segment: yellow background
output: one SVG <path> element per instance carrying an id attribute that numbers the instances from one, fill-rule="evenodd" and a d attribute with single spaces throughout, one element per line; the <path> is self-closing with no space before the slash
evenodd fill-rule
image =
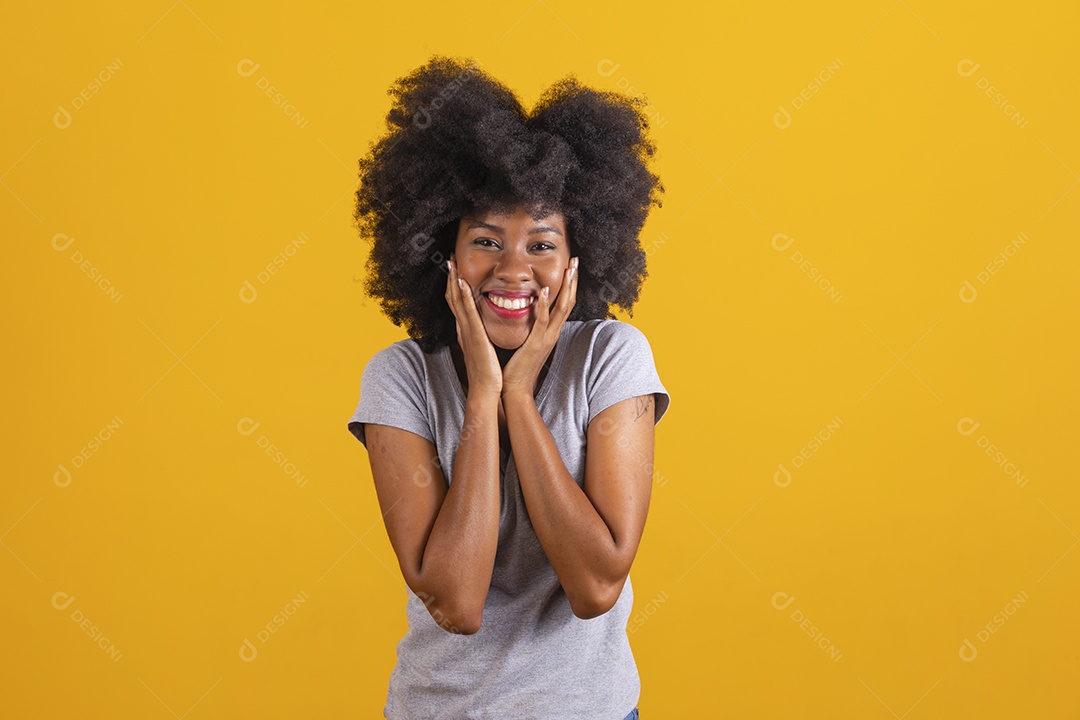
<path id="1" fill-rule="evenodd" d="M 230 4 L 170 0 L 122 5 L 26 3 L 6 9 L 0 207 L 8 250 L 4 276 L 7 479 L 0 492 L 0 581 L 5 589 L 1 717 L 380 718 L 397 642 L 405 629 L 403 584 L 380 517 L 365 451 L 346 429 L 368 357 L 403 336 L 361 292 L 365 247 L 350 225 L 357 160 L 383 129 L 389 83 L 436 53 L 474 57 L 531 105 L 546 86 L 569 72 L 597 88 L 647 93 L 666 197 L 643 231 L 651 275 L 630 321 L 646 333 L 673 404 L 658 428 L 651 514 L 632 576 L 637 595 L 630 635 L 642 678 L 642 717 L 1079 718 L 1080 491 L 1076 487 L 1077 324 L 1080 8 L 1074 3 L 1024 3 L 1014 9 L 920 2 L 761 3 L 719 8 L 692 2 L 586 5 L 557 0 L 476 5 L 375 3 Z"/>

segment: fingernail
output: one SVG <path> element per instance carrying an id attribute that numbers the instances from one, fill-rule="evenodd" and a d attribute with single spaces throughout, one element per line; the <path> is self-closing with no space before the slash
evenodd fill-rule
<path id="1" fill-rule="evenodd" d="M 464 289 L 464 281 L 460 278 L 458 278 L 458 284 L 460 288 Z"/>
<path id="2" fill-rule="evenodd" d="M 578 266 L 579 262 L 579 257 L 575 257 L 571 259 L 571 263 L 572 267 L 576 270 Z"/>

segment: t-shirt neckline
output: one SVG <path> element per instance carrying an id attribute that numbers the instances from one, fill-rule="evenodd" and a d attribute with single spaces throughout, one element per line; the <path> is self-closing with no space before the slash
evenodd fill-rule
<path id="1" fill-rule="evenodd" d="M 561 365 L 567 342 L 567 325 L 569 321 L 565 321 L 560 329 L 560 336 L 556 343 L 551 364 L 538 391 L 535 396 L 535 401 L 538 407 L 545 397 L 549 388 Z M 448 375 L 463 406 L 467 402 L 467 397 L 457 372 L 451 355 L 450 346 L 446 344 L 439 353 L 443 359 L 443 366 Z"/>

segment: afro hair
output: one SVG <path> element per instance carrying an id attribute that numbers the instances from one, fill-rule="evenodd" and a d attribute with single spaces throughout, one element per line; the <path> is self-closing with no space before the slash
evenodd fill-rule
<path id="1" fill-rule="evenodd" d="M 371 145 L 370 153 L 361 159 L 354 218 L 361 237 L 372 241 L 365 288 L 396 326 L 402 326 L 427 354 L 456 339 L 455 319 L 446 299 L 446 260 L 454 248 L 460 217 L 526 206 L 536 220 L 553 211 L 563 212 L 572 254 L 580 257 L 577 299 L 568 320 L 612 319 L 611 304 L 631 313 L 647 271 L 639 234 L 653 203 L 659 208 L 664 187 L 646 165 L 657 149 L 648 136 L 647 102 L 641 97 L 588 88 L 569 75 L 544 90 L 531 113 L 525 111 L 512 91 L 478 67 L 478 62 L 434 55 L 427 63 L 397 80 L 388 91 L 393 103 L 387 115 L 387 133 Z"/>

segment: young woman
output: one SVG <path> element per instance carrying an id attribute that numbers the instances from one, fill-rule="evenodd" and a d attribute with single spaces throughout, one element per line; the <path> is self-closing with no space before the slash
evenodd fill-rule
<path id="1" fill-rule="evenodd" d="M 527 113 L 510 90 L 471 63 L 436 56 L 392 85 L 388 131 L 361 161 L 355 220 L 362 236 L 373 240 L 366 290 L 410 337 L 376 352 L 362 372 L 359 401 L 347 427 L 367 450 L 385 525 L 407 588 L 408 631 L 399 643 L 384 711 L 389 720 L 461 718 L 635 720 L 641 685 L 626 630 L 634 596 L 628 575 L 646 523 L 652 478 L 654 428 L 670 404 L 644 333 L 610 313 L 612 304 L 631 312 L 647 272 L 638 233 L 664 188 L 646 166 L 654 152 L 641 99 L 586 88 L 570 76 L 549 88 Z"/>

